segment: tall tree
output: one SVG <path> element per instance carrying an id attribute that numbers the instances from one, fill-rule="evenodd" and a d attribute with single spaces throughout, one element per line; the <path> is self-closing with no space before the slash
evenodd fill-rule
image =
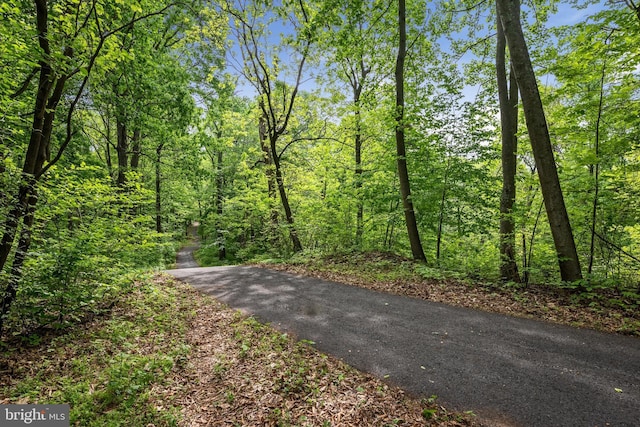
<path id="1" fill-rule="evenodd" d="M 349 112 L 353 114 L 352 120 L 346 121 L 350 136 L 353 140 L 354 183 L 356 211 L 355 234 L 355 246 L 361 249 L 364 235 L 364 206 L 365 200 L 363 192 L 365 181 L 365 174 L 363 158 L 363 146 L 366 136 L 363 118 L 375 88 L 382 78 L 387 77 L 390 73 L 380 71 L 384 67 L 389 67 L 388 61 L 382 61 L 383 56 L 378 54 L 385 44 L 383 39 L 386 35 L 381 25 L 382 17 L 387 14 L 388 9 L 380 9 L 376 2 L 354 1 L 337 1 L 332 15 L 327 17 L 329 31 L 321 40 L 328 48 L 332 56 L 327 74 L 331 75 L 335 73 L 338 81 L 344 82 L 351 93 Z M 345 89 L 341 84 L 338 90 L 341 95 Z"/>
<path id="2" fill-rule="evenodd" d="M 524 113 L 532 148 L 536 163 L 547 214 L 559 262 L 561 277 L 563 281 L 574 282 L 582 279 L 580 264 L 572 231 L 561 188 L 556 166 L 547 123 L 527 45 L 522 29 L 520 14 L 519 0 L 496 0 L 497 11 L 507 43 L 522 101 Z"/>
<path id="3" fill-rule="evenodd" d="M 302 83 L 303 74 L 314 38 L 312 21 L 318 16 L 308 3 L 301 1 L 291 3 L 275 10 L 275 16 L 286 17 L 294 27 L 295 34 L 288 38 L 288 63 L 293 74 L 293 81 L 290 85 L 279 79 L 281 70 L 280 61 L 274 49 L 260 44 L 260 40 L 266 37 L 264 23 L 259 21 L 265 18 L 265 11 L 259 2 L 252 1 L 238 9 L 227 3 L 226 9 L 232 16 L 235 23 L 235 36 L 238 41 L 242 56 L 241 71 L 258 92 L 258 106 L 260 110 L 261 143 L 263 147 L 268 144 L 267 160 L 273 162 L 275 181 L 284 212 L 294 253 L 302 250 L 302 245 L 295 226 L 293 214 L 284 180 L 282 158 L 285 148 L 280 147 L 281 138 L 286 134 L 294 111 L 295 102 Z M 272 56 L 266 56 L 271 50 Z"/>
<path id="4" fill-rule="evenodd" d="M 513 209 L 516 196 L 517 137 L 518 115 L 518 89 L 512 64 L 509 68 L 509 79 L 507 79 L 506 66 L 506 43 L 501 21 L 497 19 L 496 69 L 500 111 L 502 151 L 502 193 L 500 201 L 500 253 L 501 257 L 500 268 L 500 273 L 502 280 L 520 283 L 515 251 L 515 221 Z"/>
<path id="5" fill-rule="evenodd" d="M 28 143 L 22 156 L 23 164 L 19 188 L 13 199 L 12 207 L 4 223 L 2 240 L 0 244 L 0 271 L 4 271 L 16 238 L 20 234 L 10 273 L 8 283 L 3 296 L 0 317 L 0 328 L 16 295 L 24 261 L 31 243 L 31 234 L 38 197 L 37 184 L 46 172 L 59 161 L 74 136 L 72 118 L 96 63 L 108 40 L 134 23 L 165 12 L 172 5 L 166 4 L 149 4 L 151 12 L 142 14 L 139 4 L 125 6 L 105 16 L 94 4 L 77 3 L 58 8 L 52 7 L 48 0 L 35 0 L 35 11 L 26 7 L 26 12 L 32 14 L 36 24 L 37 46 L 32 46 L 34 69 L 27 76 L 15 96 L 33 95 L 33 119 Z M 57 148 L 52 146 L 52 136 L 60 103 L 69 100 L 64 121 L 65 134 Z M 32 81 L 37 75 L 37 82 L 34 92 L 28 91 Z M 72 92 L 67 91 L 70 80 L 77 80 Z"/>
<path id="6" fill-rule="evenodd" d="M 395 74 L 396 100 L 396 123 L 395 130 L 397 154 L 397 158 L 398 176 L 400 184 L 400 189 L 408 235 L 413 258 L 420 261 L 426 261 L 426 257 L 423 250 L 421 242 L 411 195 L 410 185 L 407 164 L 405 142 L 405 131 L 404 129 L 406 125 L 404 115 L 405 102 L 404 95 L 404 66 L 407 50 L 406 13 L 406 9 L 405 0 L 398 0 L 398 20 L 399 38 Z"/>

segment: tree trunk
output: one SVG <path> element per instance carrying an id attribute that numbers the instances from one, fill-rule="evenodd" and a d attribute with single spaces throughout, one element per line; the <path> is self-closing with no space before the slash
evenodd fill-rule
<path id="1" fill-rule="evenodd" d="M 356 90 L 354 87 L 354 102 L 356 109 L 355 115 L 356 127 L 356 131 L 354 139 L 355 157 L 355 184 L 357 209 L 356 218 L 356 223 L 355 244 L 357 248 L 361 248 L 362 244 L 364 229 L 364 204 L 362 192 L 363 182 L 363 176 L 362 159 L 361 155 L 362 151 L 362 136 L 361 123 L 360 98 L 361 85 Z"/>
<path id="2" fill-rule="evenodd" d="M 126 123 L 124 122 L 122 118 L 118 118 L 116 127 L 117 129 L 117 146 L 116 148 L 118 160 L 118 172 L 116 184 L 120 187 L 124 187 L 126 180 L 126 174 L 128 167 L 128 147 Z"/>
<path id="3" fill-rule="evenodd" d="M 354 146 L 355 168 L 354 176 L 357 208 L 356 219 L 355 246 L 361 249 L 364 231 L 364 199 L 362 194 L 363 180 L 362 155 L 362 128 L 361 105 L 361 96 L 365 80 L 371 70 L 364 64 L 364 60 L 361 56 L 356 63 L 350 65 L 350 72 L 346 73 L 350 83 L 353 93 L 353 102 L 355 109 L 355 123 Z"/>
<path id="4" fill-rule="evenodd" d="M 389 214 L 389 219 L 387 220 L 387 224 L 385 232 L 383 247 L 388 250 L 391 250 L 393 243 L 394 234 L 395 230 L 395 222 L 393 218 L 393 214 L 398 208 L 400 203 L 400 199 L 396 199 L 394 207 L 394 201 L 391 201 L 390 205 Z"/>
<path id="5" fill-rule="evenodd" d="M 514 73 L 511 68 L 509 82 L 507 82 L 506 65 L 506 42 L 500 20 L 498 18 L 497 27 L 496 70 L 500 109 L 502 144 L 502 192 L 500 202 L 500 254 L 501 258 L 500 267 L 500 273 L 502 281 L 520 283 L 515 251 L 515 220 L 513 214 L 513 207 L 516 196 L 516 187 L 515 183 L 517 154 L 518 98 L 518 91 Z"/>
<path id="6" fill-rule="evenodd" d="M 446 199 L 447 194 L 450 162 L 450 158 L 447 158 L 447 163 L 445 171 L 442 193 L 441 194 L 440 206 L 438 218 L 437 236 L 436 247 L 436 259 L 439 265 L 441 253 L 441 247 L 442 237 L 444 218 L 444 214 Z"/>
<path id="7" fill-rule="evenodd" d="M 265 173 L 267 178 L 268 188 L 268 194 L 270 206 L 270 218 L 273 231 L 276 229 L 278 222 L 278 211 L 275 204 L 276 194 L 276 182 L 273 165 L 273 156 L 272 156 L 269 142 L 269 138 L 267 126 L 267 119 L 264 114 L 261 114 L 259 120 L 259 135 L 261 146 L 263 153 L 263 158 L 265 165 Z"/>
<path id="8" fill-rule="evenodd" d="M 54 71 L 45 58 L 39 62 L 40 74 L 34 109 L 34 115 L 29 142 L 23 164 L 22 179 L 14 204 L 5 221 L 3 237 L 0 243 L 0 272 L 3 271 L 12 248 L 20 222 L 27 211 L 30 197 L 35 191 L 35 186 L 45 161 L 49 159 L 50 150 L 49 145 L 55 117 L 55 111 L 61 98 L 68 76 L 61 76 L 54 80 Z M 49 42 L 47 37 L 48 27 L 48 15 L 47 2 L 43 0 L 37 0 L 36 4 L 38 36 L 39 46 L 46 55 L 50 54 Z M 65 49 L 64 56 L 71 56 L 73 52 L 69 49 Z"/>
<path id="9" fill-rule="evenodd" d="M 224 200 L 223 193 L 224 179 L 222 166 L 223 158 L 223 151 L 219 150 L 217 154 L 216 175 L 216 219 L 217 239 L 219 243 L 218 252 L 218 256 L 219 260 L 224 260 L 226 257 L 226 249 L 225 238 L 222 229 L 223 202 Z"/>
<path id="10" fill-rule="evenodd" d="M 22 266 L 31 242 L 31 226 L 34 220 L 34 215 L 37 202 L 37 182 L 42 173 L 44 162 L 50 160 L 50 141 L 57 107 L 62 97 L 68 75 L 64 75 L 54 78 L 55 74 L 48 60 L 51 53 L 48 37 L 48 6 L 46 0 L 35 0 L 38 42 L 44 58 L 39 61 L 40 73 L 34 108 L 32 128 L 23 166 L 21 181 L 14 204 L 7 217 L 3 226 L 4 231 L 0 245 L 0 273 L 4 270 L 16 237 L 20 222 L 23 221 L 23 227 L 9 278 L 8 285 L 4 292 L 0 314 L 0 335 L 5 316 L 8 312 L 17 292 L 18 285 L 22 274 Z M 66 47 L 63 54 L 70 58 L 73 54 L 73 49 Z"/>
<path id="11" fill-rule="evenodd" d="M 285 212 L 285 216 L 289 229 L 289 233 L 292 243 L 294 252 L 299 252 L 303 249 L 297 234 L 297 231 L 294 225 L 294 221 L 288 198 L 280 165 L 280 159 L 276 152 L 276 139 L 271 139 L 271 153 L 275 170 L 276 181 L 282 205 Z"/>
<path id="12" fill-rule="evenodd" d="M 600 125 L 602 117 L 604 94 L 604 84 L 606 68 L 606 64 L 603 64 L 599 88 L 600 92 L 599 95 L 598 112 L 595 127 L 595 132 L 594 151 L 596 162 L 593 166 L 594 188 L 594 196 L 592 205 L 591 226 L 591 233 L 589 257 L 588 270 L 588 275 L 592 274 L 595 257 L 595 248 L 596 228 L 598 204 L 600 185 L 600 164 L 599 160 L 600 150 Z"/>
<path id="13" fill-rule="evenodd" d="M 156 233 L 163 233 L 162 221 L 161 200 L 161 154 L 164 144 L 160 144 L 156 149 L 155 179 L 155 209 L 156 213 L 155 217 L 156 221 Z"/>
<path id="14" fill-rule="evenodd" d="M 131 156 L 130 165 L 132 171 L 136 171 L 138 168 L 141 155 L 141 134 L 140 129 L 136 128 L 133 133 L 132 142 L 132 152 Z"/>
<path id="15" fill-rule="evenodd" d="M 39 156 L 42 151 L 41 146 L 46 143 L 44 136 L 46 109 L 53 86 L 54 81 L 52 68 L 45 60 L 41 60 L 39 64 L 40 70 L 38 86 L 35 102 L 31 134 L 23 166 L 22 179 L 13 207 L 5 220 L 3 228 L 4 232 L 0 246 L 0 271 L 3 270 L 12 248 L 20 222 L 25 213 L 30 192 L 35 183 L 36 165 Z M 50 53 L 47 36 L 48 27 L 47 18 L 47 5 L 45 0 L 36 1 L 38 37 L 40 46 L 45 54 Z"/>
<path id="16" fill-rule="evenodd" d="M 28 203 L 26 215 L 24 216 L 23 225 L 17 247 L 8 281 L 8 284 L 5 290 L 0 308 L 0 337 L 2 334 L 5 321 L 12 304 L 16 297 L 20 281 L 22 277 L 22 270 L 31 242 L 32 228 L 34 223 L 36 204 L 37 206 L 37 191 L 34 187 L 28 198 Z"/>
<path id="17" fill-rule="evenodd" d="M 497 12 L 502 25 L 512 60 L 513 66 L 521 96 L 526 121 L 533 152 L 537 167 L 547 214 L 558 258 L 562 281 L 573 282 L 583 279 L 574 239 L 560 184 L 543 107 L 537 85 L 528 50 L 520 22 L 519 9 L 519 0 L 496 0 Z"/>
<path id="18" fill-rule="evenodd" d="M 396 86 L 396 127 L 395 132 L 396 136 L 397 156 L 397 160 L 400 189 L 410 245 L 414 259 L 420 261 L 426 261 L 426 259 L 421 243 L 414 210 L 411 198 L 410 184 L 409 180 L 406 157 L 404 126 L 404 63 L 406 55 L 406 21 L 405 0 L 398 0 L 398 16 L 400 39 L 395 72 Z"/>

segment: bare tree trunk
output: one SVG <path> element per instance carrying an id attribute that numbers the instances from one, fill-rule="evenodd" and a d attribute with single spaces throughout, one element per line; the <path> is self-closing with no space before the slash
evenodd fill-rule
<path id="1" fill-rule="evenodd" d="M 389 212 L 389 218 L 386 227 L 384 240 L 383 247 L 389 250 L 392 248 L 395 228 L 395 222 L 393 219 L 393 212 L 397 210 L 400 203 L 400 199 L 397 199 L 395 202 L 391 200 Z"/>
<path id="2" fill-rule="evenodd" d="M 276 229 L 278 222 L 278 210 L 275 203 L 276 197 L 276 182 L 273 164 L 273 157 L 271 153 L 267 124 L 267 119 L 264 114 L 261 114 L 259 120 L 259 135 L 261 146 L 263 153 L 263 158 L 265 165 L 265 173 L 267 178 L 269 203 L 270 203 L 270 218 L 273 231 Z"/>
<path id="3" fill-rule="evenodd" d="M 161 155 L 164 144 L 165 143 L 161 143 L 156 149 L 155 179 L 155 191 L 156 231 L 158 233 L 163 233 L 162 221 L 161 188 Z"/>
<path id="4" fill-rule="evenodd" d="M 501 258 L 500 267 L 500 274 L 503 281 L 520 283 L 520 278 L 516 261 L 515 246 L 515 220 L 513 216 L 513 207 L 516 196 L 516 187 L 515 183 L 517 152 L 518 100 L 518 91 L 514 73 L 511 68 L 509 82 L 507 82 L 506 65 L 506 42 L 501 22 L 497 19 L 496 71 L 500 110 L 502 142 L 502 172 L 503 178 L 500 205 L 500 254 Z"/>
<path id="5" fill-rule="evenodd" d="M 122 118 L 118 118 L 116 127 L 117 129 L 117 146 L 116 148 L 118 160 L 118 172 L 116 184 L 120 187 L 124 187 L 126 180 L 126 174 L 128 167 L 128 145 L 126 124 Z"/>
<path id="6" fill-rule="evenodd" d="M 12 304 L 16 297 L 20 281 L 22 277 L 22 269 L 31 244 L 32 228 L 34 223 L 36 206 L 38 197 L 35 188 L 29 196 L 27 210 L 23 220 L 23 224 L 15 255 L 13 261 L 7 287 L 4 293 L 0 309 L 0 337 L 2 334 L 4 323 Z"/>
<path id="7" fill-rule="evenodd" d="M 132 151 L 131 155 L 130 166 L 132 171 L 136 171 L 138 169 L 139 165 L 140 158 L 142 153 L 141 148 L 141 133 L 139 128 L 135 128 L 133 133 L 132 142 Z"/>
<path id="8" fill-rule="evenodd" d="M 50 160 L 50 150 L 49 145 L 55 117 L 55 111 L 62 96 L 67 77 L 62 75 L 55 82 L 49 81 L 52 77 L 53 72 L 49 64 L 41 62 L 40 82 L 36 98 L 35 111 L 29 143 L 23 166 L 22 179 L 14 205 L 5 221 L 3 238 L 0 244 L 0 272 L 4 268 L 14 242 L 19 224 L 23 217 L 27 212 L 30 198 L 35 191 L 37 181 L 43 169 L 44 162 Z M 64 54 L 70 54 L 66 50 Z"/>
<path id="9" fill-rule="evenodd" d="M 37 201 L 36 184 L 43 174 L 59 160 L 72 138 L 72 115 L 83 92 L 91 71 L 107 37 L 111 36 L 125 27 L 120 27 L 100 34 L 100 39 L 90 57 L 85 69 L 87 72 L 69 106 L 66 121 L 66 136 L 60 145 L 56 154 L 51 159 L 50 143 L 56 111 L 63 94 L 66 83 L 71 74 L 61 74 L 56 76 L 52 68 L 51 51 L 48 36 L 48 15 L 49 5 L 47 0 L 34 0 L 36 13 L 36 26 L 38 43 L 41 53 L 38 65 L 40 73 L 33 114 L 33 123 L 28 146 L 25 154 L 21 182 L 13 206 L 3 225 L 4 232 L 0 245 L 0 272 L 4 271 L 21 221 L 23 226 L 9 277 L 9 283 L 3 296 L 2 309 L 3 316 L 7 313 L 16 294 L 18 285 L 22 275 L 22 266 L 31 243 L 31 235 Z M 69 46 L 65 46 L 63 53 L 64 57 L 73 58 L 74 50 Z M 169 6 L 161 10 L 135 19 L 135 21 L 164 12 Z M 56 59 L 56 63 L 64 68 Z"/>
<path id="10" fill-rule="evenodd" d="M 507 42 L 522 101 L 524 112 L 533 152 L 537 167 L 547 214 L 558 258 L 562 281 L 573 282 L 583 279 L 574 239 L 560 184 L 543 107 L 537 85 L 528 50 L 520 22 L 519 9 L 519 0 L 496 0 L 497 10 Z"/>
<path id="11" fill-rule="evenodd" d="M 218 256 L 219 260 L 224 260 L 226 257 L 226 249 L 225 238 L 222 229 L 222 225 L 223 205 L 224 199 L 223 192 L 224 180 L 222 164 L 223 160 L 223 151 L 219 150 L 217 154 L 216 175 L 216 221 L 217 239 L 219 243 L 218 252 Z"/>
<path id="12" fill-rule="evenodd" d="M 285 186 L 280 163 L 280 159 L 276 152 L 276 140 L 272 139 L 271 144 L 271 151 L 275 172 L 276 181 L 281 201 L 285 212 L 285 216 L 289 229 L 289 233 L 292 243 L 294 252 L 299 252 L 303 249 L 295 228 L 293 216 L 290 206 Z"/>
<path id="13" fill-rule="evenodd" d="M 361 248 L 363 239 L 364 229 L 364 202 L 362 193 L 363 181 L 362 154 L 362 132 L 360 104 L 359 100 L 361 88 L 361 85 L 356 92 L 354 88 L 354 102 L 356 109 L 355 115 L 356 125 L 356 131 L 354 139 L 355 159 L 355 184 L 357 209 L 356 218 L 356 223 L 355 244 L 357 248 Z"/>
<path id="14" fill-rule="evenodd" d="M 40 72 L 34 108 L 31 134 L 23 166 L 22 179 L 14 204 L 5 221 L 3 228 L 4 232 L 0 246 L 0 271 L 3 270 L 12 248 L 18 228 L 27 208 L 27 202 L 35 180 L 33 178 L 37 174 L 36 165 L 39 156 L 42 151 L 41 146 L 46 143 L 44 136 L 45 119 L 47 115 L 47 106 L 54 82 L 53 71 L 46 59 L 42 59 L 39 63 Z M 36 4 L 38 40 L 41 49 L 46 57 L 51 53 L 47 36 L 48 28 L 48 9 L 46 0 L 37 0 Z"/>
<path id="15" fill-rule="evenodd" d="M 396 131 L 397 161 L 401 195 L 402 199 L 409 240 L 414 260 L 426 261 L 426 259 L 421 243 L 414 210 L 411 198 L 410 184 L 409 180 L 406 157 L 404 126 L 404 63 L 406 55 L 406 19 L 405 0 L 398 0 L 398 16 L 400 39 L 395 71 L 396 87 Z"/>
<path id="16" fill-rule="evenodd" d="M 364 231 L 364 201 L 362 193 L 363 181 L 362 152 L 362 129 L 361 106 L 361 97 L 365 80 L 370 72 L 370 68 L 365 65 L 364 59 L 361 57 L 354 63 L 350 63 L 349 71 L 346 73 L 353 92 L 353 102 L 355 109 L 355 123 L 354 146 L 355 168 L 355 174 L 354 178 L 355 182 L 357 213 L 356 211 L 356 223 L 355 246 L 361 249 Z"/>
<path id="17" fill-rule="evenodd" d="M 450 160 L 448 157 L 445 172 L 442 192 L 441 194 L 440 207 L 439 211 L 437 232 L 436 251 L 436 259 L 439 264 L 441 252 L 441 247 L 443 227 L 444 217 L 444 211 L 445 207 L 448 184 L 449 170 L 449 164 Z"/>
<path id="18" fill-rule="evenodd" d="M 595 249 L 596 227 L 598 203 L 600 184 L 599 180 L 600 176 L 599 150 L 600 146 L 600 125 L 602 118 L 604 91 L 604 85 L 606 65 L 603 64 L 600 82 L 599 93 L 598 113 L 596 123 L 594 147 L 594 151 L 596 162 L 593 167 L 594 187 L 594 196 L 592 205 L 591 226 L 591 234 L 589 258 L 588 269 L 588 275 L 592 274 L 595 257 Z"/>

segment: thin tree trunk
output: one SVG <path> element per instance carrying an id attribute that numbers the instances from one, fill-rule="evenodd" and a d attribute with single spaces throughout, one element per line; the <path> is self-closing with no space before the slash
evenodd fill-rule
<path id="1" fill-rule="evenodd" d="M 520 278 L 517 267 L 515 249 L 515 220 L 513 214 L 513 207 L 516 196 L 516 187 L 515 183 L 517 147 L 517 135 L 518 91 L 514 73 L 511 68 L 509 82 L 507 82 L 506 65 L 506 42 L 501 22 L 497 19 L 496 71 L 500 110 L 502 143 L 502 171 L 503 177 L 500 204 L 500 254 L 501 258 L 500 267 L 500 274 L 503 281 L 520 283 Z"/>
<path id="2" fill-rule="evenodd" d="M 117 132 L 117 146 L 116 148 L 118 160 L 118 172 L 116 184 L 120 187 L 124 187 L 126 182 L 126 174 L 128 167 L 128 146 L 126 125 L 122 119 L 118 117 L 116 126 Z"/>
<path id="3" fill-rule="evenodd" d="M 298 236 L 288 198 L 281 169 L 280 159 L 276 152 L 276 140 L 272 139 L 271 142 L 271 153 L 275 171 L 276 181 L 281 201 L 284 211 L 289 230 L 289 234 L 292 242 L 294 252 L 301 252 L 303 248 Z"/>
<path id="4" fill-rule="evenodd" d="M 421 243 L 411 196 L 410 185 L 407 167 L 404 128 L 404 63 L 406 55 L 406 19 L 405 0 L 398 0 L 398 17 L 400 38 L 395 72 L 396 86 L 396 127 L 395 132 L 396 136 L 397 156 L 397 160 L 400 188 L 409 240 L 412 253 L 414 259 L 420 261 L 427 261 Z"/>
<path id="5" fill-rule="evenodd" d="M 267 178 L 269 203 L 270 203 L 270 216 L 273 235 L 278 223 L 278 211 L 275 204 L 276 194 L 276 182 L 273 164 L 273 156 L 272 156 L 269 142 L 269 138 L 267 126 L 267 119 L 264 114 L 261 114 L 259 120 L 259 135 L 261 146 L 263 153 L 263 158 L 265 165 L 265 173 Z"/>
<path id="6" fill-rule="evenodd" d="M 68 75 L 62 75 L 55 79 L 53 70 L 48 61 L 51 52 L 48 37 L 48 6 L 46 0 L 35 0 L 38 37 L 39 46 L 44 54 L 39 63 L 40 73 L 34 108 L 34 117 L 28 146 L 24 161 L 21 182 L 14 205 L 4 223 L 4 232 L 0 246 L 0 272 L 4 271 L 10 253 L 21 221 L 24 223 L 9 278 L 8 284 L 3 296 L 0 314 L 0 334 L 1 334 L 4 320 L 16 295 L 18 286 L 22 276 L 22 266 L 31 242 L 31 230 L 38 198 L 36 188 L 37 182 L 43 171 L 44 161 L 50 161 L 50 141 L 57 107 L 62 97 Z M 68 47 L 64 51 L 64 56 L 70 59 L 74 51 Z M 69 138 L 70 117 L 67 121 L 67 138 Z M 48 166 L 55 163 L 59 159 L 58 155 Z"/>
<path id="7" fill-rule="evenodd" d="M 10 193 L 6 187 L 2 186 L 0 189 L 0 212 L 4 212 L 11 204 Z M 3 151 L 3 147 L 0 147 L 0 178 L 7 172 L 4 162 L 8 154 Z"/>
<path id="8" fill-rule="evenodd" d="M 529 275 L 529 270 L 532 264 L 533 251 L 535 239 L 537 231 L 538 226 L 544 205 L 544 200 L 540 205 L 536 217 L 532 231 L 529 245 L 527 261 L 527 267 L 528 269 L 526 273 L 526 278 L 525 283 L 529 283 L 530 273 Z"/>
<path id="9" fill-rule="evenodd" d="M 217 154 L 216 175 L 216 219 L 217 239 L 219 243 L 218 252 L 218 256 L 219 260 L 224 260 L 226 257 L 226 249 L 225 238 L 222 229 L 223 202 L 224 200 L 223 193 L 224 179 L 222 166 L 223 158 L 223 151 L 219 150 Z"/>
<path id="10" fill-rule="evenodd" d="M 600 82 L 600 91 L 599 96 L 598 111 L 595 129 L 594 154 L 595 154 L 596 162 L 594 166 L 594 196 L 592 206 L 591 225 L 591 232 L 590 247 L 588 269 L 588 275 L 592 274 L 595 256 L 595 241 L 596 235 L 595 231 L 596 227 L 599 191 L 599 181 L 600 169 L 599 156 L 600 152 L 599 148 L 600 144 L 600 125 L 602 117 L 604 90 L 604 84 L 606 65 L 603 64 Z"/>
<path id="11" fill-rule="evenodd" d="M 140 129 L 136 128 L 133 133 L 132 142 L 132 151 L 131 155 L 130 166 L 132 171 L 136 171 L 138 169 L 141 155 L 141 134 Z"/>
<path id="12" fill-rule="evenodd" d="M 34 183 L 34 178 L 37 172 L 36 165 L 39 156 L 42 151 L 41 145 L 46 143 L 44 136 L 45 120 L 47 113 L 47 105 L 54 84 L 53 71 L 46 59 L 42 59 L 39 64 L 40 69 L 38 87 L 36 94 L 31 134 L 23 166 L 22 177 L 22 182 L 18 190 L 13 207 L 5 220 L 3 228 L 4 232 L 0 246 L 0 271 L 3 271 L 13 245 L 19 225 L 25 213 L 30 192 Z M 45 55 L 51 54 L 47 37 L 48 27 L 48 9 L 46 0 L 36 0 L 38 40 L 41 49 Z"/>
<path id="13" fill-rule="evenodd" d="M 0 337 L 2 334 L 5 321 L 13 302 L 16 297 L 19 284 L 22 277 L 22 270 L 31 242 L 32 229 L 34 222 L 35 212 L 38 196 L 35 187 L 30 193 L 28 199 L 27 211 L 23 221 L 23 225 L 9 276 L 8 283 L 3 295 L 0 310 Z"/>
<path id="14" fill-rule="evenodd" d="M 362 194 L 363 180 L 362 153 L 362 126 L 361 103 L 361 96 L 364 83 L 371 69 L 364 64 L 364 60 L 361 56 L 356 63 L 350 63 L 349 72 L 346 72 L 348 78 L 353 92 L 353 102 L 355 109 L 355 124 L 354 145 L 355 171 L 354 175 L 356 196 L 356 223 L 355 246 L 361 249 L 364 231 L 364 199 Z"/>
<path id="15" fill-rule="evenodd" d="M 562 281 L 573 282 L 583 279 L 574 239 L 559 180 L 547 124 L 535 76 L 520 21 L 519 10 L 519 0 L 497 0 L 497 10 L 507 42 L 522 99 L 526 122 L 537 167 L 547 214 L 557 254 Z"/>
<path id="16" fill-rule="evenodd" d="M 442 235 L 444 219 L 444 211 L 446 199 L 447 190 L 448 186 L 449 168 L 450 159 L 448 157 L 445 172 L 442 192 L 441 195 L 440 206 L 438 220 L 437 236 L 436 247 L 436 259 L 439 263 L 441 253 L 441 249 Z"/>
<path id="17" fill-rule="evenodd" d="M 356 218 L 356 223 L 355 244 L 357 248 L 361 248 L 363 239 L 364 227 L 364 202 L 362 193 L 363 181 L 362 154 L 362 130 L 360 104 L 360 96 L 361 86 L 358 86 L 357 91 L 354 87 L 354 102 L 356 109 L 355 115 L 356 127 L 356 131 L 354 139 L 355 163 L 355 184 L 357 209 Z"/>
<path id="18" fill-rule="evenodd" d="M 162 220 L 161 191 L 161 153 L 164 145 L 162 142 L 156 149 L 155 179 L 155 209 L 156 213 L 155 217 L 156 221 L 156 233 L 163 233 Z"/>

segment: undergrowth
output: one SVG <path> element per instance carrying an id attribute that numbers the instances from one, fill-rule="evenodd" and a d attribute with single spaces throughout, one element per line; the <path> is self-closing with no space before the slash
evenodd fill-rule
<path id="1" fill-rule="evenodd" d="M 163 383 L 168 374 L 186 361 L 189 349 L 183 338 L 192 312 L 179 286 L 158 286 L 150 275 L 145 275 L 134 282 L 129 292 L 121 296 L 109 314 L 96 318 L 84 325 L 78 324 L 58 334 L 51 332 L 37 339 L 21 339 L 17 337 L 3 345 L 0 371 L 5 371 L 0 382 L 0 403 L 69 404 L 71 425 L 94 426 L 140 425 L 171 426 L 178 424 L 178 411 L 174 408 L 157 408 L 149 402 L 155 386 Z"/>

